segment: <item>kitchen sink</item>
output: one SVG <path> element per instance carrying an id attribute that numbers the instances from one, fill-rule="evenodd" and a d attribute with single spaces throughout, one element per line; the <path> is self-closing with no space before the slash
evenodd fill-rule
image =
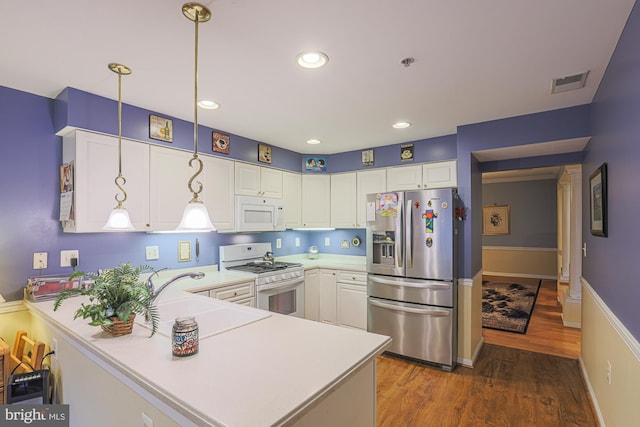
<path id="1" fill-rule="evenodd" d="M 199 328 L 199 338 L 202 339 L 250 324 L 271 316 L 269 312 L 250 308 L 240 305 L 236 305 L 210 298 L 193 295 L 163 302 L 157 304 L 160 319 L 157 333 L 171 338 L 173 324 L 176 317 L 194 316 Z M 136 316 L 135 322 L 151 330 L 151 322 L 145 322 L 144 316 Z"/>

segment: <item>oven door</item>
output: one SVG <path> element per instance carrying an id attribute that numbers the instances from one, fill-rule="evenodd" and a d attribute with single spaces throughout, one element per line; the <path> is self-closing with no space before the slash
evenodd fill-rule
<path id="1" fill-rule="evenodd" d="M 262 309 L 281 314 L 304 318 L 304 276 L 288 280 L 281 281 L 274 283 L 262 284 L 256 286 L 257 300 L 257 308 Z"/>

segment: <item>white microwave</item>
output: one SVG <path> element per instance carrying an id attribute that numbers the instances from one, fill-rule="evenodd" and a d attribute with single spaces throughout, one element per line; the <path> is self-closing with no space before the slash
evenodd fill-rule
<path id="1" fill-rule="evenodd" d="M 236 211 L 236 230 L 249 232 L 264 231 L 280 231 L 285 230 L 284 208 L 282 199 L 271 198 L 252 196 L 236 196 L 235 213 Z"/>

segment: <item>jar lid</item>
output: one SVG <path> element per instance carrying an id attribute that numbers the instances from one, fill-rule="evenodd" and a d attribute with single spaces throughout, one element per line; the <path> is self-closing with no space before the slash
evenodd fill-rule
<path id="1" fill-rule="evenodd" d="M 175 320 L 175 325 L 182 327 L 197 326 L 197 323 L 194 316 L 186 316 L 184 317 L 177 317 Z"/>

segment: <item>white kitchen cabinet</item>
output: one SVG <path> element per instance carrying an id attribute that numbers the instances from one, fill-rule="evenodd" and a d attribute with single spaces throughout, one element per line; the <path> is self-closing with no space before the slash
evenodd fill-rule
<path id="1" fill-rule="evenodd" d="M 367 330 L 367 297 L 366 290 L 367 280 L 366 273 L 360 272 L 338 271 L 336 287 L 337 289 L 337 325 L 359 329 Z"/>
<path id="2" fill-rule="evenodd" d="M 305 270 L 305 319 L 316 321 L 319 321 L 319 269 L 314 268 L 310 270 Z"/>
<path id="3" fill-rule="evenodd" d="M 279 170 L 241 162 L 236 162 L 235 171 L 235 194 L 239 195 L 258 196 L 277 198 L 282 198 L 283 188 L 283 172 Z"/>
<path id="4" fill-rule="evenodd" d="M 283 172 L 283 199 L 284 207 L 285 227 L 288 229 L 302 227 L 302 181 L 301 174 L 290 172 Z"/>
<path id="5" fill-rule="evenodd" d="M 457 187 L 457 160 L 452 160 L 450 161 L 436 162 L 423 164 L 422 169 L 423 188 L 438 188 Z"/>
<path id="6" fill-rule="evenodd" d="M 196 292 L 194 294 L 206 296 L 239 304 L 251 307 L 256 307 L 255 294 L 255 280 L 250 280 L 250 281 L 228 285 L 223 286 Z"/>
<path id="7" fill-rule="evenodd" d="M 302 174 L 302 217 L 303 227 L 312 228 L 323 228 L 330 227 L 330 176 L 325 174 Z"/>
<path id="8" fill-rule="evenodd" d="M 331 177 L 330 195 L 331 199 L 330 203 L 331 209 L 330 208 L 331 227 L 340 228 L 356 228 L 357 190 L 357 176 L 355 172 L 348 173 L 332 174 Z"/>
<path id="9" fill-rule="evenodd" d="M 319 309 L 318 320 L 321 322 L 336 325 L 336 274 L 335 270 L 319 269 Z"/>
<path id="10" fill-rule="evenodd" d="M 112 210 L 116 207 L 117 203 L 114 197 L 119 191 L 114 182 L 118 172 L 118 138 L 80 130 L 76 130 L 63 138 L 63 163 L 73 162 L 74 174 L 74 205 L 73 209 L 74 221 L 63 221 L 63 231 L 68 232 L 84 233 L 91 232 L 101 232 Z M 149 201 L 148 197 L 149 179 L 149 145 L 129 140 L 122 139 L 122 173 L 126 180 L 124 187 L 128 197 L 124 203 L 136 231 L 149 231 Z"/>
<path id="11" fill-rule="evenodd" d="M 366 195 L 374 193 L 382 193 L 386 191 L 386 185 L 387 173 L 385 168 L 357 172 L 357 176 L 356 213 L 356 228 L 366 228 Z"/>
<path id="12" fill-rule="evenodd" d="M 175 230 L 180 221 L 185 207 L 192 198 L 192 194 L 189 190 L 187 184 L 196 169 L 190 167 L 189 163 L 193 153 L 152 145 L 150 155 L 150 183 L 149 190 L 151 231 L 168 231 Z M 234 177 L 234 162 L 228 160 L 199 155 L 203 163 L 203 172 L 196 180 L 203 184 L 203 191 L 199 194 L 207 208 L 213 224 L 219 230 L 234 229 L 234 195 L 233 191 Z"/>
<path id="13" fill-rule="evenodd" d="M 387 168 L 387 191 L 399 191 L 421 189 L 422 187 L 422 165 L 412 165 L 410 166 L 400 166 Z"/>

